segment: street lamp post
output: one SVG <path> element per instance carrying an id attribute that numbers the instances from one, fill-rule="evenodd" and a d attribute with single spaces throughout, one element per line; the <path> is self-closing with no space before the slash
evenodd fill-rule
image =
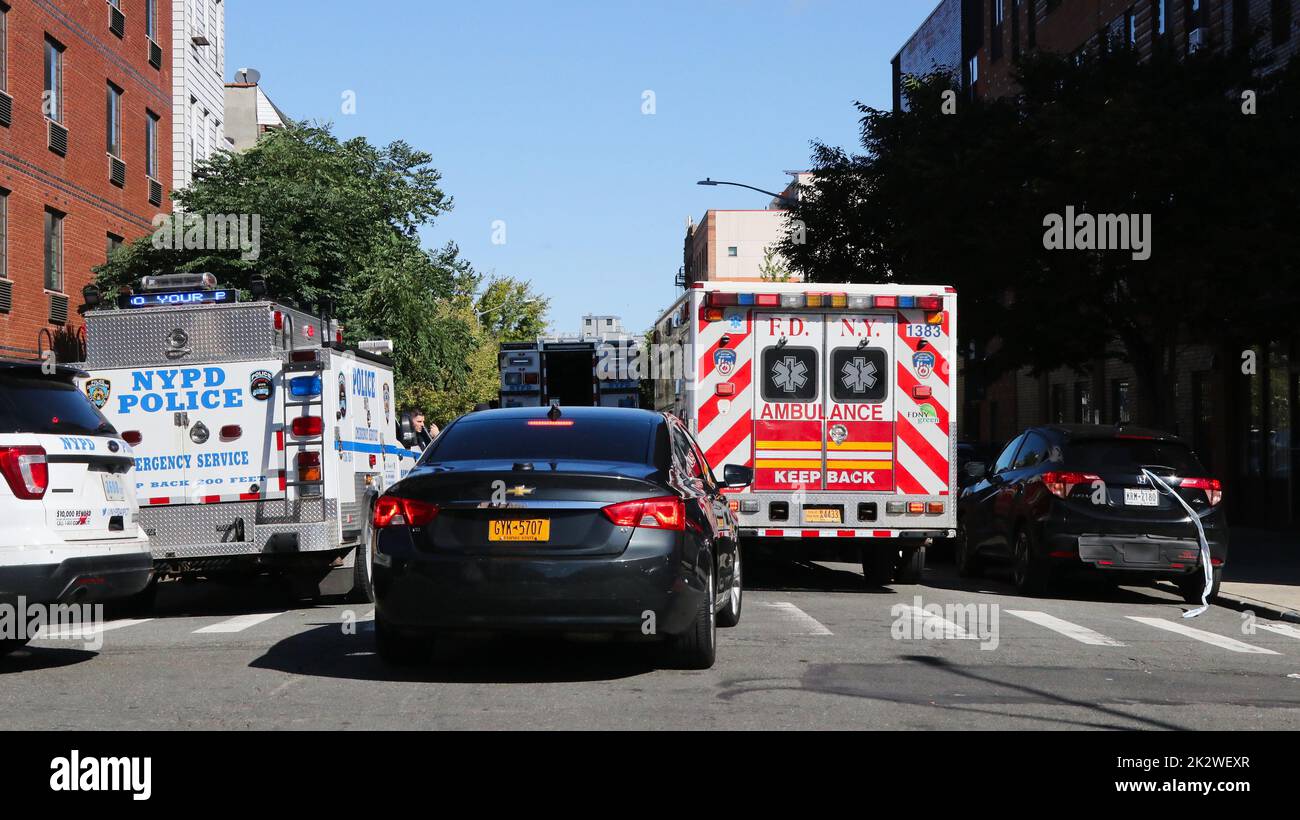
<path id="1" fill-rule="evenodd" d="M 769 191 L 745 184 L 741 183 L 722 181 L 716 181 L 709 178 L 697 182 L 697 185 L 708 186 L 713 186 L 724 185 L 744 188 L 768 195 L 780 201 L 785 207 L 789 207 L 795 204 L 795 200 L 783 194 Z"/>

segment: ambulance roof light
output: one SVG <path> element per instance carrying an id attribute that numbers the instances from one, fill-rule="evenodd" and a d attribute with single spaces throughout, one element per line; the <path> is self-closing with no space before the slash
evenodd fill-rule
<path id="1" fill-rule="evenodd" d="M 217 288 L 217 280 L 214 274 L 207 272 L 200 273 L 182 273 L 144 276 L 141 281 L 141 288 L 143 292 L 151 292 L 194 289 L 211 290 Z"/>

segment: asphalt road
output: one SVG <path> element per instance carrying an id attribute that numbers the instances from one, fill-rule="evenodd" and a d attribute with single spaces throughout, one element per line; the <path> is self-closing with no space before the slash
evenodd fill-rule
<path id="1" fill-rule="evenodd" d="M 68 640 L 40 640 L 0 662 L 0 729 L 181 729 L 680 728 L 1300 729 L 1300 628 L 1258 620 L 1218 606 L 1193 621 L 1182 620 L 1183 602 L 1163 589 L 1081 583 L 1048 598 L 1017 598 L 1004 573 L 974 582 L 957 579 L 949 564 L 929 567 L 923 584 L 889 589 L 867 586 L 855 565 L 750 560 L 742 624 L 719 632 L 718 664 L 707 672 L 658 669 L 656 654 L 645 646 L 594 641 L 498 639 L 454 641 L 443 646 L 430 667 L 408 672 L 385 667 L 372 652 L 371 608 L 337 604 L 291 609 L 273 588 L 234 590 L 210 584 L 165 585 L 152 618 L 109 622 L 98 652 Z M 918 604 L 976 606 L 924 615 L 903 608 Z"/>

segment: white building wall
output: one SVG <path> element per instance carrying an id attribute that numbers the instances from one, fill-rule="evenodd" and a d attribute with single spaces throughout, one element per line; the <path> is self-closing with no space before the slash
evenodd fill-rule
<path id="1" fill-rule="evenodd" d="M 217 150 L 225 148 L 224 129 L 224 62 L 225 50 L 224 17 L 225 3 L 221 0 L 173 0 L 173 188 L 186 188 L 192 179 L 195 163 L 209 157 Z M 192 41 L 197 35 L 206 38 L 210 45 L 200 46 Z"/>
<path id="2" fill-rule="evenodd" d="M 787 211 L 771 209 L 750 211 L 712 211 L 716 222 L 716 268 L 715 279 L 760 279 L 761 267 L 768 249 L 773 246 L 784 236 Z M 779 254 L 773 260 L 779 263 L 784 263 Z M 735 248 L 735 256 L 731 255 L 731 248 Z"/>

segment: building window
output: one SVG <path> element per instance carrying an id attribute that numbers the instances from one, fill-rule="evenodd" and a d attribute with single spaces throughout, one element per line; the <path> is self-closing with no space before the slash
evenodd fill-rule
<path id="1" fill-rule="evenodd" d="M 1075 386 L 1075 423 L 1092 423 L 1091 400 L 1091 391 L 1087 382 L 1077 382 Z"/>
<path id="2" fill-rule="evenodd" d="M 973 55 L 970 59 L 968 63 L 969 81 L 971 89 L 974 90 L 979 80 L 979 64 L 978 55 Z"/>
<path id="3" fill-rule="evenodd" d="M 1111 385 L 1111 411 L 1114 423 L 1128 423 L 1131 419 L 1129 402 L 1130 392 L 1130 386 L 1128 380 L 1112 380 Z"/>
<path id="4" fill-rule="evenodd" d="M 155 24 L 156 6 L 156 0 L 144 0 L 145 32 L 147 37 L 151 40 L 156 42 Z"/>
<path id="5" fill-rule="evenodd" d="M 146 110 L 145 155 L 145 168 L 147 176 L 152 179 L 158 179 L 157 133 L 159 117 L 151 111 Z"/>
<path id="6" fill-rule="evenodd" d="M 1292 23 L 1291 7 L 1290 0 L 1272 0 L 1271 7 L 1271 20 L 1272 40 L 1273 46 L 1283 46 L 1290 38 Z"/>
<path id="7" fill-rule="evenodd" d="M 106 236 L 106 260 L 111 260 L 113 253 L 123 246 L 124 242 L 124 238 L 109 232 Z"/>
<path id="8" fill-rule="evenodd" d="M 727 249 L 727 255 L 730 257 L 738 257 L 738 246 L 729 246 Z"/>
<path id="9" fill-rule="evenodd" d="M 63 65 L 62 59 L 63 47 L 55 41 L 47 37 L 45 43 L 43 106 L 47 117 L 57 123 L 63 123 L 62 87 Z"/>
<path id="10" fill-rule="evenodd" d="M 51 209 L 46 209 L 44 229 L 44 255 L 45 259 L 44 278 L 44 285 L 47 290 L 62 292 L 64 283 L 63 240 L 63 228 L 64 214 Z"/>
<path id="11" fill-rule="evenodd" d="M 112 156 L 119 159 L 122 157 L 122 90 L 111 83 L 107 84 L 106 119 L 106 150 Z"/>

